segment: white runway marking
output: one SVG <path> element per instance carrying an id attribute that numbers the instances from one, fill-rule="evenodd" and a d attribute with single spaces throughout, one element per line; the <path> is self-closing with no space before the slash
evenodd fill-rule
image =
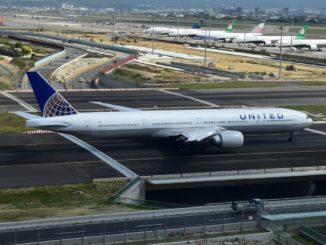
<path id="1" fill-rule="evenodd" d="M 22 100 L 13 95 L 3 91 L 0 91 L 0 95 L 1 94 L 6 97 L 16 102 L 26 109 L 30 112 L 36 112 L 39 111 L 32 106 L 28 104 Z"/>
<path id="2" fill-rule="evenodd" d="M 60 135 L 70 141 L 78 145 L 97 157 L 122 174 L 127 177 L 131 177 L 134 178 L 138 176 L 137 174 L 133 172 L 129 169 L 116 161 L 98 149 L 75 137 L 71 135 L 61 133 L 57 133 Z"/>
<path id="3" fill-rule="evenodd" d="M 319 134 L 325 136 L 326 136 L 326 132 L 321 131 L 307 128 L 305 130 L 309 132 L 316 133 L 314 134 Z"/>
<path id="4" fill-rule="evenodd" d="M 220 108 L 221 106 L 215 104 L 210 102 L 195 98 L 195 97 L 190 96 L 175 92 L 170 91 L 163 89 L 159 89 L 159 91 L 169 94 L 175 95 L 181 97 L 189 99 L 203 104 L 211 106 L 211 107 Z"/>

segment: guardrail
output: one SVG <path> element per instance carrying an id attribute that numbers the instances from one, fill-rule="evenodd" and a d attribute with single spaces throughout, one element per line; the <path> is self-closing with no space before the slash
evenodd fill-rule
<path id="1" fill-rule="evenodd" d="M 226 176 L 243 175 L 263 174 L 274 173 L 295 172 L 315 171 L 322 170 L 326 170 L 326 166 L 314 166 L 312 167 L 302 167 L 280 168 L 273 168 L 259 169 L 239 170 L 223 171 L 209 172 L 187 173 L 173 174 L 163 175 L 159 175 L 143 176 L 142 178 L 149 180 L 171 179 L 189 178 L 200 177 Z"/>
<path id="2" fill-rule="evenodd" d="M 16 31 L 0 30 L 0 34 L 7 35 L 23 35 L 39 37 L 47 38 L 56 40 L 64 42 L 73 43 L 90 46 L 116 51 L 126 53 L 137 53 L 137 51 L 136 50 L 118 46 L 100 43 L 83 40 L 58 36 L 43 34 L 31 32 L 20 32 Z"/>
<path id="3" fill-rule="evenodd" d="M 326 236 L 320 233 L 315 230 L 304 225 L 300 225 L 300 233 L 301 233 L 305 236 L 309 238 L 315 242 L 317 242 L 319 244 L 326 244 Z"/>
<path id="4" fill-rule="evenodd" d="M 58 52 L 46 57 L 47 58 L 44 58 L 35 62 L 34 65 L 34 66 L 38 66 L 43 64 L 44 63 L 48 62 L 53 59 L 57 58 L 61 56 L 64 56 L 66 52 L 67 51 L 63 50 L 59 52 Z"/>

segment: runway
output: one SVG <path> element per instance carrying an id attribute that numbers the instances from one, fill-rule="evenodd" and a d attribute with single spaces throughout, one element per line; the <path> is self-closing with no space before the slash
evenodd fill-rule
<path id="1" fill-rule="evenodd" d="M 247 135 L 244 148 L 227 151 L 219 149 L 213 146 L 202 149 L 196 149 L 188 153 L 180 153 L 175 145 L 165 141 L 142 140 L 144 141 L 122 140 L 88 139 L 84 140 L 107 154 L 141 176 L 186 173 L 232 170 L 272 168 L 283 167 L 306 166 L 326 165 L 326 140 L 325 136 L 304 132 L 297 136 L 297 141 L 293 144 L 287 142 L 288 134 L 264 135 Z M 94 157 L 88 152 L 56 135 L 22 135 L 18 136 L 0 136 L 0 187 L 7 187 L 85 182 L 97 178 L 122 176 L 120 174 Z M 319 125 L 314 128 L 326 131 L 326 125 Z"/>

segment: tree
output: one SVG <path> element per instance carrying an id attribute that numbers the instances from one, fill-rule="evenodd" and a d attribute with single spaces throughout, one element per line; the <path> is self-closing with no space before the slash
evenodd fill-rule
<path id="1" fill-rule="evenodd" d="M 22 54 L 25 55 L 33 53 L 31 52 L 33 51 L 31 47 L 27 46 L 23 46 L 21 50 L 22 50 Z"/>

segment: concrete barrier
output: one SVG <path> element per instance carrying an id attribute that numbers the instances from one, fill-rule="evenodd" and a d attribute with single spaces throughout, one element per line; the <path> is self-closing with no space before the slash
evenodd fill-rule
<path id="1" fill-rule="evenodd" d="M 43 64 L 48 62 L 61 56 L 64 56 L 66 52 L 67 51 L 63 50 L 62 51 L 55 53 L 49 56 L 47 56 L 47 57 L 35 62 L 34 64 L 35 68 L 37 66 L 43 65 Z"/>

